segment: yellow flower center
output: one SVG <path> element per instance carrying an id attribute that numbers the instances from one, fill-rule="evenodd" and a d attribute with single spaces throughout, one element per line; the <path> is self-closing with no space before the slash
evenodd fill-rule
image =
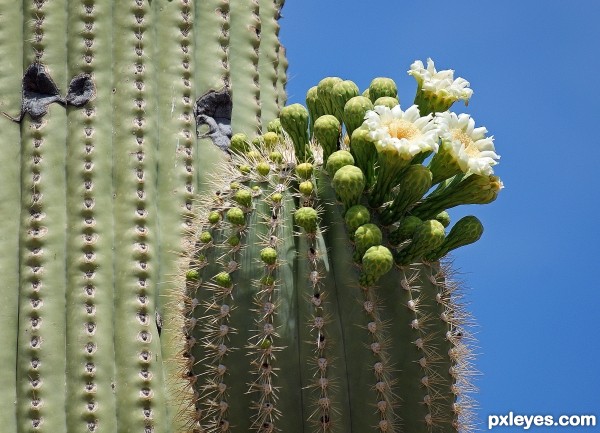
<path id="1" fill-rule="evenodd" d="M 472 138 L 461 129 L 454 129 L 452 132 L 453 139 L 458 139 L 464 146 L 466 154 L 470 157 L 478 157 L 480 154 L 480 152 Z"/>
<path id="2" fill-rule="evenodd" d="M 412 123 L 402 119 L 394 119 L 389 123 L 388 128 L 390 136 L 400 139 L 404 138 L 410 140 L 422 134 L 419 129 Z"/>

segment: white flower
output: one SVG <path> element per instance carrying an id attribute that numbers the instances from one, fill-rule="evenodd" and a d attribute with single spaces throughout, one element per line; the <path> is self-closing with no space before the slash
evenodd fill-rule
<path id="1" fill-rule="evenodd" d="M 498 163 L 500 156 L 495 153 L 494 138 L 485 136 L 488 132 L 485 127 L 481 127 L 475 128 L 475 121 L 467 114 L 459 114 L 458 117 L 455 113 L 447 112 L 436 114 L 435 121 L 443 132 L 440 134 L 442 139 L 445 151 L 447 149 L 454 157 L 463 172 L 488 176 L 493 173 L 492 167 Z"/>
<path id="2" fill-rule="evenodd" d="M 370 131 L 369 135 L 374 142 L 378 151 L 395 151 L 402 159 L 409 160 L 419 153 L 429 151 L 438 152 L 438 127 L 435 123 L 431 114 L 421 118 L 418 107 L 414 105 L 403 112 L 398 104 L 391 109 L 385 106 L 375 106 L 373 110 L 366 111 L 364 124 Z"/>
<path id="3" fill-rule="evenodd" d="M 450 70 L 436 71 L 433 60 L 429 58 L 427 60 L 427 68 L 424 67 L 422 61 L 418 60 L 412 64 L 407 74 L 414 76 L 423 91 L 433 93 L 440 97 L 456 100 L 462 99 L 467 103 L 473 93 L 473 89 L 468 88 L 469 82 L 461 77 L 454 79 L 454 71 Z"/>

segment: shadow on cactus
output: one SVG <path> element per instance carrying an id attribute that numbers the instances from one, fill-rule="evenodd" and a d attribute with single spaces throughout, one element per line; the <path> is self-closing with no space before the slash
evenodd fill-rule
<path id="1" fill-rule="evenodd" d="M 263 136 L 254 139 L 235 133 L 231 140 L 233 156 L 215 180 L 215 194 L 201 198 L 180 273 L 183 288 L 180 321 L 187 342 L 180 356 L 180 370 L 194 391 L 195 403 L 187 409 L 190 422 L 198 431 L 234 431 L 433 432 L 469 431 L 473 426 L 470 376 L 472 372 L 467 315 L 460 303 L 460 286 L 452 281 L 448 262 L 443 260 L 451 250 L 479 240 L 484 228 L 475 216 L 464 217 L 451 226 L 447 209 L 464 204 L 484 204 L 494 201 L 503 185 L 491 170 L 498 160 L 491 137 L 467 115 L 448 111 L 456 100 L 468 101 L 471 92 L 466 81 L 454 78 L 452 71 L 436 71 L 431 60 L 426 68 L 416 61 L 409 72 L 418 82 L 415 104 L 401 110 L 394 80 L 377 77 L 361 95 L 354 82 L 328 77 L 307 92 L 307 109 L 298 103 L 284 108 Z"/>

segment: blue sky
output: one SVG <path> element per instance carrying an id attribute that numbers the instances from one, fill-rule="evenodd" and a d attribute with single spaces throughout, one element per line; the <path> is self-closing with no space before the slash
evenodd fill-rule
<path id="1" fill-rule="evenodd" d="M 305 91 L 326 76 L 338 76 L 355 81 L 363 90 L 375 76 L 387 76 L 396 80 L 402 107 L 408 108 L 414 98 L 415 80 L 405 73 L 415 59 L 433 58 L 438 69 L 453 69 L 471 83 L 474 93 L 468 107 L 456 104 L 452 110 L 471 113 L 478 126 L 486 126 L 495 137 L 496 148 L 502 159 L 495 171 L 506 184 L 497 201 L 489 205 L 458 209 L 450 214 L 456 219 L 469 212 L 478 216 L 487 228 L 481 240 L 454 253 L 455 263 L 468 289 L 468 302 L 478 324 L 478 356 L 476 366 L 483 375 L 477 380 L 480 428 L 487 431 L 487 415 L 513 412 L 526 415 L 595 414 L 600 422 L 600 274 L 600 228 L 600 195 L 597 176 L 600 169 L 600 140 L 596 128 L 600 120 L 600 2 L 596 0 L 561 1 L 487 0 L 452 1 L 432 0 L 425 2 L 398 0 L 379 1 L 289 0 L 283 10 L 281 36 L 290 60 L 288 88 L 289 103 L 304 102 Z M 600 432 L 600 426 L 579 429 L 532 427 L 535 432 L 565 431 Z M 492 431 L 523 431 L 519 428 L 498 427 Z"/>

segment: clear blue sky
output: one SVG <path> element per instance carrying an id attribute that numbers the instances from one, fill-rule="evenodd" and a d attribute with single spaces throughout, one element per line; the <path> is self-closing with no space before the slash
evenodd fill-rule
<path id="1" fill-rule="evenodd" d="M 476 214 L 487 228 L 480 241 L 453 254 L 468 289 L 468 302 L 477 322 L 479 386 L 479 428 L 486 430 L 487 415 L 513 412 L 523 414 L 595 414 L 600 422 L 600 325 L 600 138 L 596 128 L 600 122 L 600 0 L 510 0 L 428 1 L 288 0 L 283 10 L 281 37 L 287 48 L 289 61 L 289 103 L 304 102 L 305 91 L 326 76 L 338 76 L 355 81 L 363 90 L 375 76 L 389 76 L 397 81 L 402 107 L 408 108 L 414 96 L 415 80 L 405 73 L 415 59 L 433 58 L 438 69 L 455 69 L 457 75 L 468 79 L 475 92 L 468 107 L 454 105 L 454 112 L 468 111 L 480 126 L 486 126 L 495 137 L 496 149 L 502 158 L 495 170 L 506 186 L 495 203 L 452 212 L 454 220 L 467 213 Z M 593 428 L 531 428 L 535 433 L 565 431 L 600 432 L 600 425 Z M 520 428 L 497 428 L 497 432 L 524 431 Z"/>

